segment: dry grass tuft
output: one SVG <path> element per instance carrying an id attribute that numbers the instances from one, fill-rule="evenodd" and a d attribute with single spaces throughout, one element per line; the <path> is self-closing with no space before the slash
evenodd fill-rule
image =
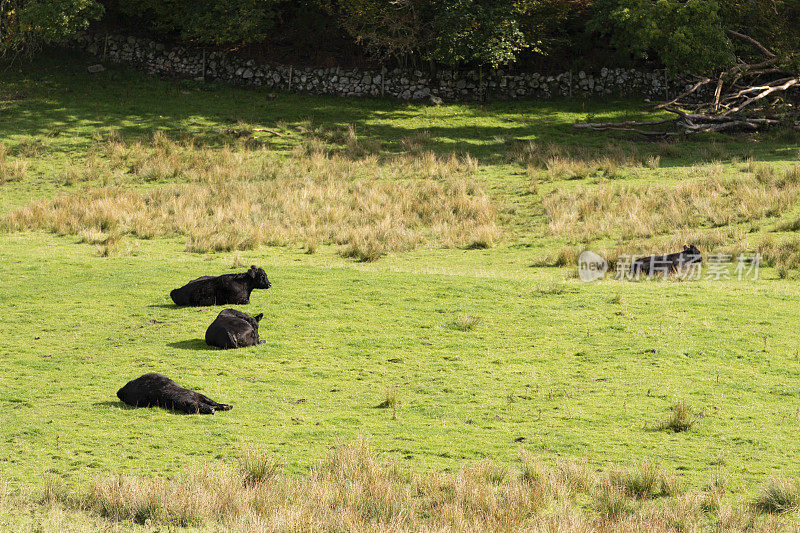
<path id="1" fill-rule="evenodd" d="M 635 501 L 632 500 L 624 490 L 610 484 L 604 484 L 595 496 L 595 507 L 597 511 L 602 517 L 612 520 L 620 520 L 635 512 L 636 508 Z"/>
<path id="2" fill-rule="evenodd" d="M 457 316 L 453 323 L 453 328 L 459 331 L 470 331 L 474 329 L 479 325 L 480 321 L 480 317 L 466 313 L 462 313 Z"/>
<path id="3" fill-rule="evenodd" d="M 119 182 L 167 181 L 171 184 L 145 189 L 124 185 L 82 190 L 53 199 L 35 201 L 4 216 L 1 224 L 7 230 L 43 230 L 61 234 L 82 234 L 88 242 L 99 240 L 99 234 L 113 231 L 142 238 L 169 235 L 186 235 L 188 252 L 247 250 L 264 245 L 304 244 L 311 249 L 318 244 L 339 244 L 342 255 L 362 261 L 373 261 L 386 254 L 424 246 L 477 248 L 491 246 L 499 235 L 494 206 L 481 188 L 470 179 L 477 165 L 469 158 L 439 158 L 432 154 L 398 158 L 381 163 L 372 157 L 358 161 L 321 154 L 282 159 L 262 150 L 245 148 L 213 150 L 192 145 L 191 141 L 175 142 L 157 133 L 150 146 L 112 141 L 104 145 Z M 76 176 L 75 181 L 86 181 L 94 177 Z M 94 175 L 97 165 L 90 165 L 87 171 Z"/>
<path id="4" fill-rule="evenodd" d="M 531 264 L 532 267 L 572 266 L 576 266 L 580 255 L 580 251 L 574 247 L 566 246 L 562 246 L 553 253 L 545 254 L 535 258 Z"/>
<path id="5" fill-rule="evenodd" d="M 778 216 L 794 207 L 800 196 L 800 181 L 796 172 L 791 170 L 779 174 L 743 177 L 735 180 L 724 180 L 717 177 L 682 182 L 677 185 L 649 185 L 633 187 L 604 184 L 589 188 L 557 189 L 544 199 L 543 207 L 551 232 L 556 235 L 580 241 L 604 238 L 630 239 L 635 238 L 646 238 L 673 233 L 690 228 L 726 226 Z"/>
<path id="6" fill-rule="evenodd" d="M 386 387 L 385 393 L 385 397 L 384 401 L 379 404 L 377 408 L 388 408 L 395 409 L 399 406 L 400 402 L 400 395 L 398 387 L 395 385 L 391 385 Z"/>
<path id="7" fill-rule="evenodd" d="M 611 489 L 620 491 L 629 496 L 639 499 L 647 499 L 660 497 L 673 496 L 680 492 L 676 478 L 663 472 L 655 462 L 649 460 L 645 460 L 628 467 L 613 467 L 608 473 L 606 483 Z"/>
<path id="8" fill-rule="evenodd" d="M 670 413 L 667 419 L 662 422 L 658 427 L 659 430 L 678 432 L 682 432 L 687 431 L 693 427 L 703 416 L 703 411 L 696 412 L 684 399 L 673 404 L 670 409 Z"/>
<path id="9" fill-rule="evenodd" d="M 762 257 L 762 263 L 766 265 L 775 267 L 780 277 L 785 278 L 789 277 L 791 269 L 797 269 L 800 265 L 800 238 L 796 237 L 792 237 L 776 242 L 770 235 L 766 235 L 757 246 L 756 250 Z"/>
<path id="10" fill-rule="evenodd" d="M 253 448 L 243 451 L 238 458 L 238 466 L 244 482 L 248 486 L 271 481 L 278 474 L 280 466 L 274 458 L 256 449 Z"/>
<path id="11" fill-rule="evenodd" d="M 28 162 L 22 159 L 11 159 L 9 156 L 9 150 L 4 144 L 0 143 L 0 185 L 8 182 L 21 181 L 26 176 L 28 168 Z"/>
<path id="12" fill-rule="evenodd" d="M 552 143 L 545 143 L 512 141 L 507 145 L 506 159 L 526 167 L 534 174 L 536 170 L 545 171 L 550 178 L 559 179 L 581 179 L 595 176 L 609 178 L 619 178 L 622 170 L 640 167 L 657 168 L 660 161 L 660 156 L 646 154 L 638 145 L 609 143 L 603 147 L 569 146 Z"/>
<path id="13" fill-rule="evenodd" d="M 408 136 L 402 138 L 400 142 L 401 148 L 405 151 L 414 154 L 422 153 L 431 141 L 431 136 L 428 130 L 421 131 L 418 131 Z"/>
<path id="14" fill-rule="evenodd" d="M 771 513 L 785 513 L 793 511 L 800 508 L 800 484 L 796 481 L 781 477 L 772 477 L 762 486 L 760 492 L 754 502 L 756 509 L 762 512 Z"/>

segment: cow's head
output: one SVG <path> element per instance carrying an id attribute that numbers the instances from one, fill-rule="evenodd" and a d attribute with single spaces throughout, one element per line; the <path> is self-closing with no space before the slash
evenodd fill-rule
<path id="1" fill-rule="evenodd" d="M 702 262 L 702 256 L 699 250 L 696 246 L 692 245 L 684 245 L 683 253 L 686 258 L 686 263 Z"/>
<path id="2" fill-rule="evenodd" d="M 253 265 L 252 265 L 247 274 L 251 278 L 252 282 L 254 288 L 269 289 L 271 285 L 264 270 Z"/>

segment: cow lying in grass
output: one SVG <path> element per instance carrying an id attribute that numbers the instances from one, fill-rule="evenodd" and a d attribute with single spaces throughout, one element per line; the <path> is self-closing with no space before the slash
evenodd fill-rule
<path id="1" fill-rule="evenodd" d="M 225 349 L 237 348 L 256 345 L 261 343 L 258 332 L 258 323 L 263 318 L 263 313 L 253 317 L 245 313 L 231 309 L 224 309 L 220 313 L 208 328 L 205 335 L 205 341 L 209 345 Z"/>
<path id="2" fill-rule="evenodd" d="M 642 276 L 653 277 L 659 275 L 665 277 L 669 274 L 674 273 L 687 268 L 691 265 L 702 262 L 702 256 L 699 250 L 693 245 L 685 245 L 683 251 L 671 254 L 657 255 L 640 258 L 633 263 L 631 269 L 631 273 L 634 278 Z"/>
<path id="3" fill-rule="evenodd" d="M 134 407 L 161 407 L 190 414 L 213 414 L 216 410 L 223 411 L 232 409 L 232 405 L 220 404 L 197 392 L 184 388 L 165 376 L 157 373 L 149 373 L 130 381 L 117 392 L 118 398 L 125 403 Z"/>
<path id="4" fill-rule="evenodd" d="M 218 276 L 203 276 L 191 281 L 182 287 L 171 291 L 170 295 L 175 304 L 181 306 L 202 306 L 236 304 L 249 304 L 250 295 L 253 289 L 269 289 L 271 285 L 264 270 L 253 265 L 246 273 L 229 274 Z"/>

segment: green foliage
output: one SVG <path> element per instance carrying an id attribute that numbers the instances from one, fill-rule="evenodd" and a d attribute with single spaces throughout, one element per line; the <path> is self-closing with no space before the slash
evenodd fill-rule
<path id="1" fill-rule="evenodd" d="M 519 22 L 520 29 L 525 37 L 528 48 L 532 52 L 543 55 L 557 54 L 563 57 L 567 55 L 577 57 L 586 49 L 593 49 L 597 47 L 597 42 L 586 31 L 586 24 L 591 18 L 595 0 L 529 0 L 521 3 Z"/>
<path id="2" fill-rule="evenodd" d="M 0 0 L 0 53 L 17 52 L 32 52 L 42 44 L 56 41 L 70 37 L 87 27 L 89 21 L 97 19 L 103 14 L 103 7 L 94 0 Z"/>
<path id="3" fill-rule="evenodd" d="M 403 2 L 386 2 L 379 0 L 319 0 L 322 6 L 336 16 L 343 28 L 361 43 L 379 55 L 415 54 L 425 59 L 448 65 L 474 63 L 498 65 L 513 62 L 521 51 L 530 43 L 520 26 L 520 17 L 535 5 L 543 3 L 535 0 L 521 1 L 513 0 L 410 0 Z"/>
<path id="4" fill-rule="evenodd" d="M 758 40 L 779 56 L 782 67 L 793 72 L 800 72 L 800 23 L 800 0 L 731 0 L 720 3 L 720 16 L 732 29 L 742 32 Z M 740 42 L 734 42 L 737 54 L 746 59 L 760 61 L 764 59 L 753 46 Z"/>
<path id="5" fill-rule="evenodd" d="M 328 12 L 357 43 L 364 45 L 374 56 L 400 56 L 420 53 L 428 44 L 431 38 L 432 28 L 427 16 L 429 5 L 428 0 L 411 0 L 404 2 L 384 2 L 377 0 L 318 0 L 320 6 Z"/>
<path id="6" fill-rule="evenodd" d="M 718 3 L 714 0 L 656 0 L 600 0 L 598 13 L 592 24 L 593 29 L 610 36 L 613 44 L 643 59 L 657 59 L 671 70 L 705 72 L 729 66 L 734 62 L 732 45 L 726 34 Z"/>
<path id="7" fill-rule="evenodd" d="M 128 15 L 143 16 L 147 19 L 152 27 L 160 31 L 178 32 L 183 39 L 206 43 L 258 42 L 265 39 L 276 23 L 281 12 L 281 4 L 285 4 L 285 0 L 120 0 L 119 5 L 120 11 Z"/>
<path id="8" fill-rule="evenodd" d="M 432 3 L 435 10 L 433 20 L 435 27 L 433 44 L 429 53 L 430 58 L 443 63 L 450 64 L 468 62 L 497 65 L 514 62 L 518 52 L 527 46 L 526 40 L 519 27 L 517 17 L 520 13 L 516 0 L 447 0 Z"/>
<path id="9" fill-rule="evenodd" d="M 0 0 L 0 51 L 35 50 L 42 44 L 70 37 L 107 12 L 107 22 L 140 26 L 194 43 L 215 44 L 251 44 L 273 42 L 299 50 L 318 50 L 330 40 L 336 50 L 349 39 L 377 59 L 416 63 L 431 61 L 447 66 L 509 64 L 533 54 L 552 55 L 574 64 L 595 61 L 629 63 L 631 59 L 658 62 L 675 71 L 712 72 L 728 68 L 737 61 L 763 60 L 763 55 L 752 45 L 731 37 L 727 30 L 735 30 L 754 37 L 779 56 L 781 68 L 800 73 L 800 0 L 495 0 Z M 609 43 L 619 53 L 616 58 L 610 57 Z"/>

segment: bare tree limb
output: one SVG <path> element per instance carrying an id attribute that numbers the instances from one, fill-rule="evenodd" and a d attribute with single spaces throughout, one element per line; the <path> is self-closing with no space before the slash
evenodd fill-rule
<path id="1" fill-rule="evenodd" d="M 733 67 L 713 77 L 698 77 L 691 87 L 672 100 L 654 106 L 654 110 L 663 110 L 673 114 L 676 118 L 661 120 L 574 124 L 576 128 L 594 131 L 621 131 L 630 132 L 653 138 L 709 132 L 736 131 L 758 131 L 768 127 L 787 122 L 800 130 L 800 110 L 787 103 L 785 96 L 789 90 L 800 88 L 800 77 L 793 76 L 776 65 L 780 58 L 761 43 L 747 35 L 731 30 L 728 35 L 751 45 L 765 56 L 766 60 L 756 63 L 748 63 L 741 61 Z M 712 90 L 700 90 L 712 83 Z"/>
<path id="2" fill-rule="evenodd" d="M 784 84 L 776 86 L 771 86 L 758 95 L 747 100 L 738 106 L 730 109 L 723 113 L 723 115 L 730 115 L 731 113 L 735 113 L 743 109 L 753 103 L 779 90 L 784 91 L 787 89 L 800 83 L 800 79 L 796 78 L 786 81 Z"/>
<path id="3" fill-rule="evenodd" d="M 769 58 L 776 58 L 776 55 L 759 42 L 751 37 L 747 35 L 737 32 L 733 30 L 726 30 L 726 34 L 736 37 L 753 45 Z"/>
<path id="4" fill-rule="evenodd" d="M 703 86 L 711 81 L 711 78 L 705 77 L 696 83 L 693 87 L 681 94 L 671 101 L 657 105 L 654 109 L 661 109 L 672 105 L 693 93 Z"/>

